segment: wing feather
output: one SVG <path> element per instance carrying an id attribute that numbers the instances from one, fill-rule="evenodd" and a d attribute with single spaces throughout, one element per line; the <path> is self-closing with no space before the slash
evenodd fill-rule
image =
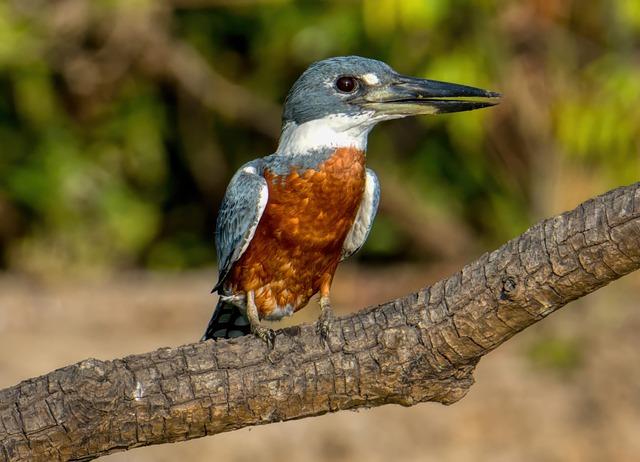
<path id="1" fill-rule="evenodd" d="M 353 224 L 344 242 L 340 260 L 343 261 L 358 251 L 364 244 L 368 236 L 377 212 L 380 195 L 380 189 L 378 180 L 373 170 L 366 168 L 365 188 L 360 206 Z"/>
<path id="2" fill-rule="evenodd" d="M 262 175 L 258 173 L 258 168 L 251 162 L 241 168 L 234 176 L 228 186 L 218 215 L 216 226 L 216 248 L 218 257 L 219 275 L 218 281 L 213 291 L 219 290 L 233 265 L 245 252 L 253 237 L 268 200 L 268 187 L 266 181 Z"/>

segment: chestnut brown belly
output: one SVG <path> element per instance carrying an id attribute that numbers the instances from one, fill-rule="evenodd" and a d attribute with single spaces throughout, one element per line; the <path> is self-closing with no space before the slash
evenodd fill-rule
<path id="1" fill-rule="evenodd" d="M 269 189 L 269 199 L 253 238 L 244 254 L 233 266 L 224 286 L 234 293 L 254 291 L 256 304 L 261 318 L 278 319 L 305 306 L 311 297 L 319 291 L 323 294 L 328 294 L 332 279 L 339 261 L 344 241 L 352 225 L 362 198 L 365 181 L 364 153 L 354 149 L 339 149 L 316 169 L 309 169 L 300 173 L 293 171 L 285 176 L 276 176 L 266 169 L 264 173 Z"/>

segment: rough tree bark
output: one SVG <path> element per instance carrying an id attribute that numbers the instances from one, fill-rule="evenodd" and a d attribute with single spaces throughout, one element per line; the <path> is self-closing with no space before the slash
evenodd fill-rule
<path id="1" fill-rule="evenodd" d="M 250 426 L 323 414 L 328 412 L 393 403 L 409 406 L 431 400 L 450 405 L 463 397 L 473 382 L 472 371 L 481 357 L 529 325 L 535 323 L 572 300 L 579 298 L 640 267 L 640 182 L 589 200 L 573 210 L 539 223 L 495 251 L 484 255 L 452 276 L 414 293 L 336 320 L 327 346 L 320 343 L 312 325 L 278 330 L 275 350 L 269 351 L 262 342 L 251 336 L 228 341 L 198 343 L 109 361 L 89 359 L 0 391 L 0 460 L 89 460 L 109 453 L 147 445 L 191 439 Z"/>

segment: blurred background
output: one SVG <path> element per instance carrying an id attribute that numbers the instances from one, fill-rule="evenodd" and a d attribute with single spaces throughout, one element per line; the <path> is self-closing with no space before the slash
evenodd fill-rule
<path id="1" fill-rule="evenodd" d="M 198 340 L 216 299 L 208 293 L 216 278 L 213 230 L 218 207 L 230 176 L 245 161 L 274 152 L 279 133 L 281 104 L 290 85 L 312 61 L 335 55 L 355 54 L 384 60 L 401 73 L 477 86 L 503 92 L 503 104 L 490 110 L 388 122 L 370 135 L 368 162 L 381 179 L 382 197 L 379 215 L 365 248 L 336 274 L 334 302 L 340 313 L 383 302 L 433 282 L 520 233 L 537 220 L 576 206 L 589 197 L 638 180 L 640 173 L 640 0 L 513 0 L 370 0 L 354 1 L 220 0 L 0 0 L 0 388 L 90 356 L 105 359 Z M 638 365 L 640 276 L 632 275 L 578 302 L 521 334 L 479 364 L 476 385 L 463 401 L 449 408 L 428 404 L 409 409 L 386 407 L 240 431 L 181 444 L 141 449 L 105 458 L 112 461 L 227 460 L 304 460 L 565 461 L 640 460 L 640 370 Z M 314 302 L 288 322 L 311 322 L 319 313 Z"/>

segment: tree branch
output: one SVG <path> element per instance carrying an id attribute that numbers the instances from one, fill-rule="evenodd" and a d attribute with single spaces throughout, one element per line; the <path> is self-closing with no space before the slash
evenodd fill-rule
<path id="1" fill-rule="evenodd" d="M 481 357 L 523 329 L 565 305 L 640 267 L 640 182 L 589 200 L 574 210 L 543 221 L 495 251 L 484 255 L 448 278 L 418 292 L 336 320 L 327 346 L 320 344 L 313 326 L 306 325 L 278 331 L 275 350 L 269 351 L 261 341 L 250 336 L 228 341 L 198 343 L 109 361 L 90 359 L 23 382 L 0 392 L 0 460 L 89 460 L 109 453 L 147 445 L 187 440 L 250 426 L 323 414 L 329 412 L 394 403 L 408 406 L 431 400 L 450 405 L 463 397 L 473 382 L 472 372 Z"/>

